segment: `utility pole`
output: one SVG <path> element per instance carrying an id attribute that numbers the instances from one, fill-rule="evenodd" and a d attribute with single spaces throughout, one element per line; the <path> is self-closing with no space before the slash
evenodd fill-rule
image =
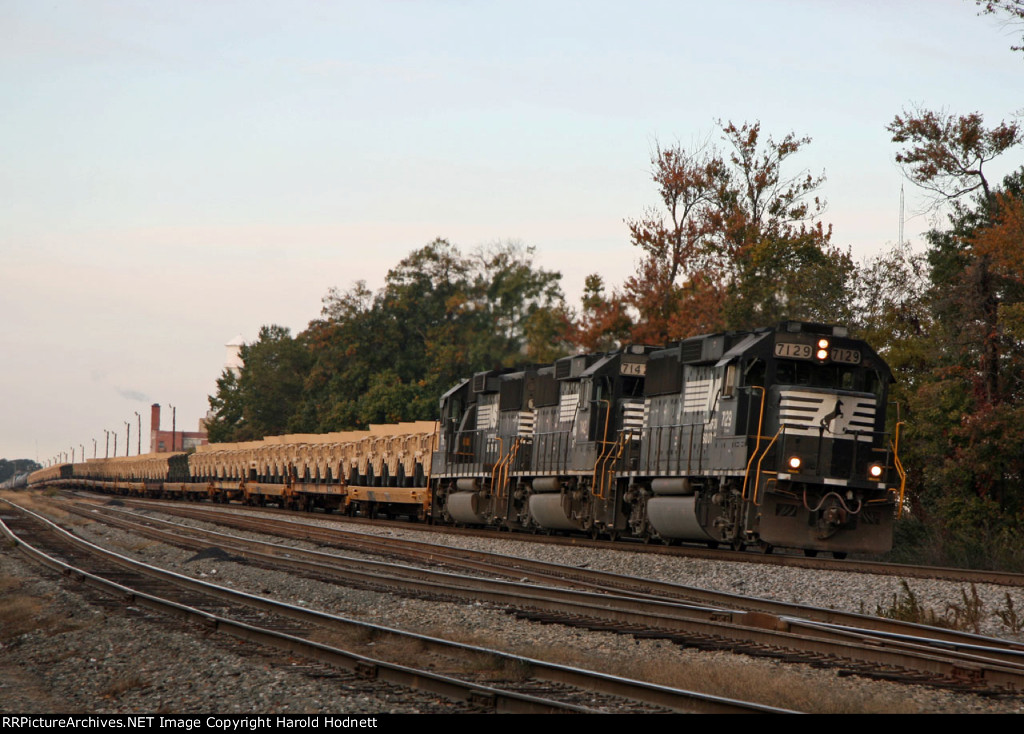
<path id="1" fill-rule="evenodd" d="M 172 408 L 172 446 L 171 448 L 172 452 L 176 450 L 176 407 L 172 405 L 168 404 L 168 406 Z"/>

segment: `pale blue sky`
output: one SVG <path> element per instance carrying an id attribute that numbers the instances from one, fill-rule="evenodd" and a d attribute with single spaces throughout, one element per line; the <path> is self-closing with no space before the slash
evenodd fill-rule
<path id="1" fill-rule="evenodd" d="M 574 303 L 587 272 L 618 284 L 637 260 L 623 223 L 658 201 L 647 170 L 653 142 L 717 141 L 715 120 L 756 121 L 778 138 L 791 131 L 814 138 L 795 164 L 828 176 L 824 194 L 836 241 L 862 259 L 896 240 L 901 175 L 884 126 L 913 103 L 958 113 L 980 111 L 992 124 L 1024 108 L 1024 56 L 1008 49 L 1018 38 L 964 0 L 659 2 L 172 2 L 0 0 L 0 254 L 4 285 L 0 292 L 1 457 L 46 459 L 97 438 L 103 453 L 103 429 L 123 431 L 138 409 L 148 433 L 148 403 L 176 404 L 180 424 L 193 429 L 221 370 L 224 343 L 238 333 L 253 340 L 262 324 L 279 323 L 299 331 L 317 314 L 326 289 L 364 279 L 374 288 L 406 253 L 441 235 L 466 248 L 510 238 L 537 247 L 539 264 L 562 272 L 565 290 Z M 916 241 L 929 222 L 922 215 L 907 221 L 907 236 Z M 925 201 L 908 185 L 909 213 Z M 1021 151 L 999 171 L 1021 165 Z"/>

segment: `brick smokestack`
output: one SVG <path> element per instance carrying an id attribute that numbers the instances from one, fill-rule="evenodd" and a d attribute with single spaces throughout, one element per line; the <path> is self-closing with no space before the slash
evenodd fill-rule
<path id="1" fill-rule="evenodd" d="M 153 453 L 157 451 L 157 438 L 160 427 L 160 404 L 153 404 L 151 407 L 151 435 L 150 452 Z"/>

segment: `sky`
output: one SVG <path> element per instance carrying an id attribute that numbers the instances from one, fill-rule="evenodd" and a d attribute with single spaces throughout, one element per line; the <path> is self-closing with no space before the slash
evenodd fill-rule
<path id="1" fill-rule="evenodd" d="M 128 421 L 134 454 L 140 413 L 144 438 L 149 435 L 149 404 L 175 405 L 178 429 L 195 430 L 225 363 L 225 344 L 237 335 L 253 342 L 263 324 L 280 324 L 297 333 L 318 316 L 328 288 L 347 289 L 361 279 L 374 289 L 404 256 L 440 236 L 467 250 L 505 240 L 533 246 L 538 266 L 561 272 L 567 299 L 576 305 L 587 273 L 598 272 L 613 286 L 632 273 L 638 258 L 624 222 L 659 204 L 649 165 L 655 144 L 721 144 L 718 122 L 760 122 L 764 133 L 780 139 L 790 132 L 813 138 L 789 169 L 825 175 L 826 221 L 834 226 L 834 241 L 862 259 L 879 254 L 898 239 L 902 176 L 886 126 L 904 110 L 919 107 L 961 114 L 979 111 L 990 125 L 1024 112 L 1024 55 L 1010 51 L 1021 35 L 964 0 L 752 0 L 509 1 L 135 0 L 0 0 L 0 457 L 49 461 L 62 452 L 104 456 L 107 432 L 118 433 L 121 455 Z M 923 193 L 906 183 L 906 238 L 917 245 L 932 223 Z M 991 170 L 995 179 L 1023 162 L 1020 148 Z"/>

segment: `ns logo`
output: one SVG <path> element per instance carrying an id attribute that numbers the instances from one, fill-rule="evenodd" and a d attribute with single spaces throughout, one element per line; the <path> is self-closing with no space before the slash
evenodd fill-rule
<path id="1" fill-rule="evenodd" d="M 820 419 L 819 426 L 823 433 L 840 434 L 846 434 L 850 418 L 843 413 L 843 402 L 837 395 L 833 408 Z"/>

